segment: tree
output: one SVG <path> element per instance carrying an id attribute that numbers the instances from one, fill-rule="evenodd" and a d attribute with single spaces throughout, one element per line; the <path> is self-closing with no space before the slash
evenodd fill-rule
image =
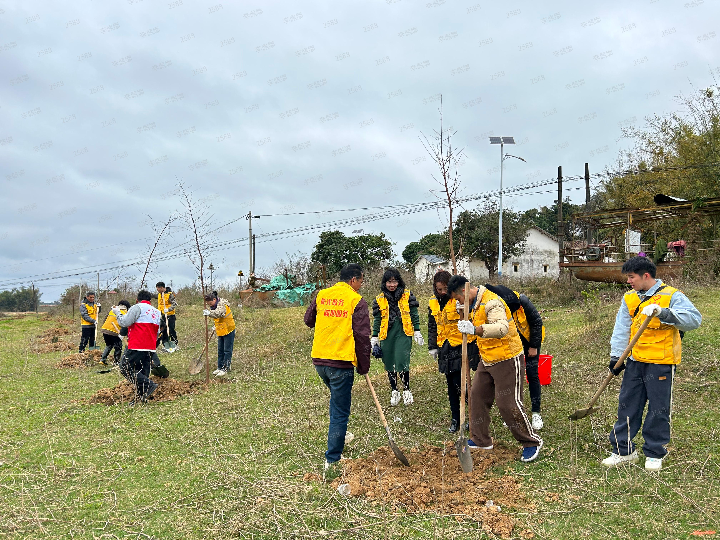
<path id="1" fill-rule="evenodd" d="M 412 265 L 420 255 L 428 254 L 433 255 L 442 255 L 442 251 L 441 247 L 443 234 L 437 233 L 432 233 L 422 237 L 419 241 L 411 242 L 406 246 L 402 253 L 403 260 L 409 265 Z"/>
<path id="2" fill-rule="evenodd" d="M 392 243 L 385 236 L 383 232 L 378 235 L 369 234 L 347 237 L 340 231 L 326 231 L 320 234 L 320 240 L 316 245 L 311 256 L 312 261 L 325 265 L 329 275 L 337 274 L 345 264 L 356 263 L 361 264 L 365 269 L 376 266 L 392 257 Z"/>
<path id="3" fill-rule="evenodd" d="M 534 226 L 552 235 L 557 237 L 558 231 L 557 227 L 558 209 L 557 202 L 549 206 L 543 206 L 539 208 L 533 208 L 528 210 L 523 213 L 523 217 L 527 220 L 530 226 Z M 568 238 L 575 239 L 583 238 L 584 232 L 582 228 L 573 224 L 569 219 L 571 215 L 586 212 L 585 205 L 577 205 L 570 202 L 570 198 L 567 196 L 562 205 L 563 219 L 566 223 L 565 231 Z"/>
<path id="4" fill-rule="evenodd" d="M 34 311 L 39 304 L 41 295 L 38 289 L 22 287 L 19 289 L 16 288 L 0 292 L 0 310 L 5 311 Z"/>

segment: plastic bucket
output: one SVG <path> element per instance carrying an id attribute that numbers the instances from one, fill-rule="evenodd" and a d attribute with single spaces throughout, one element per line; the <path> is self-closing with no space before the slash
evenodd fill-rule
<path id="1" fill-rule="evenodd" d="M 539 381 L 541 385 L 547 385 L 551 384 L 551 379 L 552 363 L 553 355 L 539 355 L 538 373 L 539 377 Z M 527 382 L 527 375 L 526 380 Z"/>

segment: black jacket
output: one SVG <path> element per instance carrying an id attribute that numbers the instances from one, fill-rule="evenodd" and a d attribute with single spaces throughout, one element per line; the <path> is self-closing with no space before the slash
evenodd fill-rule
<path id="1" fill-rule="evenodd" d="M 428 350 L 439 349 L 438 360 L 438 372 L 446 374 L 461 371 L 462 365 L 462 346 L 460 345 L 453 347 L 447 340 L 438 346 L 437 339 L 437 322 L 434 317 L 430 308 L 428 306 Z M 474 341 L 468 344 L 468 360 L 471 369 L 476 370 L 480 360 L 479 349 Z M 444 309 L 449 299 L 445 297 L 437 299 L 441 310 Z"/>

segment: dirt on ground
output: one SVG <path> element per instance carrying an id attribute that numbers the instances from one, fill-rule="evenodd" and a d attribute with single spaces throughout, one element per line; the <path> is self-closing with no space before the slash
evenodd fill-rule
<path id="1" fill-rule="evenodd" d="M 56 326 L 46 330 L 34 340 L 33 345 L 36 352 L 41 353 L 48 353 L 52 352 L 73 350 L 77 347 L 77 343 L 72 341 L 71 332 L 68 328 L 61 326 Z"/>
<path id="2" fill-rule="evenodd" d="M 159 378 L 151 375 L 152 380 L 159 385 L 151 397 L 150 402 L 156 402 L 171 401 L 182 395 L 193 394 L 203 391 L 205 382 L 200 380 L 186 381 L 169 378 Z M 102 389 L 90 398 L 89 404 L 99 404 L 112 405 L 120 403 L 133 401 L 135 398 L 135 387 L 127 381 L 123 380 L 114 387 Z M 211 384 L 217 382 L 211 380 Z"/>
<path id="3" fill-rule="evenodd" d="M 412 466 L 406 467 L 400 464 L 389 447 L 382 447 L 366 458 L 342 460 L 343 474 L 330 484 L 335 488 L 343 484 L 348 484 L 351 497 L 360 496 L 370 500 L 398 506 L 408 512 L 434 512 L 444 515 L 454 515 L 458 520 L 472 519 L 481 523 L 484 530 L 502 538 L 510 538 L 515 525 L 514 520 L 506 513 L 505 508 L 527 508 L 531 506 L 521 491 L 520 486 L 513 476 L 494 477 L 490 473 L 491 468 L 517 459 L 517 450 L 498 446 L 491 452 L 473 451 L 474 468 L 468 475 L 462 472 L 453 442 L 447 442 L 445 448 L 428 447 L 403 450 Z M 524 530 L 519 533 L 523 538 L 533 538 L 533 532 Z M 306 475 L 306 481 L 315 481 L 314 475 Z"/>
<path id="4" fill-rule="evenodd" d="M 82 368 L 99 365 L 102 355 L 102 351 L 98 350 L 91 351 L 85 351 L 82 353 L 75 353 L 61 359 L 59 362 L 55 364 L 55 367 L 59 369 Z"/>

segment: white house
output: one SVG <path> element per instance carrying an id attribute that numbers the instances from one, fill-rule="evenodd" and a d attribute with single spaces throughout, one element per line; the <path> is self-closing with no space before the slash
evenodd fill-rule
<path id="1" fill-rule="evenodd" d="M 511 257 L 503 261 L 503 275 L 507 277 L 555 277 L 559 276 L 558 255 L 558 242 L 553 236 L 538 228 L 533 227 L 528 230 L 525 249 L 521 255 Z M 421 255 L 413 264 L 417 281 L 423 282 L 431 279 L 437 270 L 446 270 L 452 273 L 452 265 L 450 261 L 442 257 L 431 255 Z M 484 263 L 477 259 L 462 258 L 457 260 L 458 273 L 464 275 L 470 279 L 487 279 L 489 275 Z"/>

